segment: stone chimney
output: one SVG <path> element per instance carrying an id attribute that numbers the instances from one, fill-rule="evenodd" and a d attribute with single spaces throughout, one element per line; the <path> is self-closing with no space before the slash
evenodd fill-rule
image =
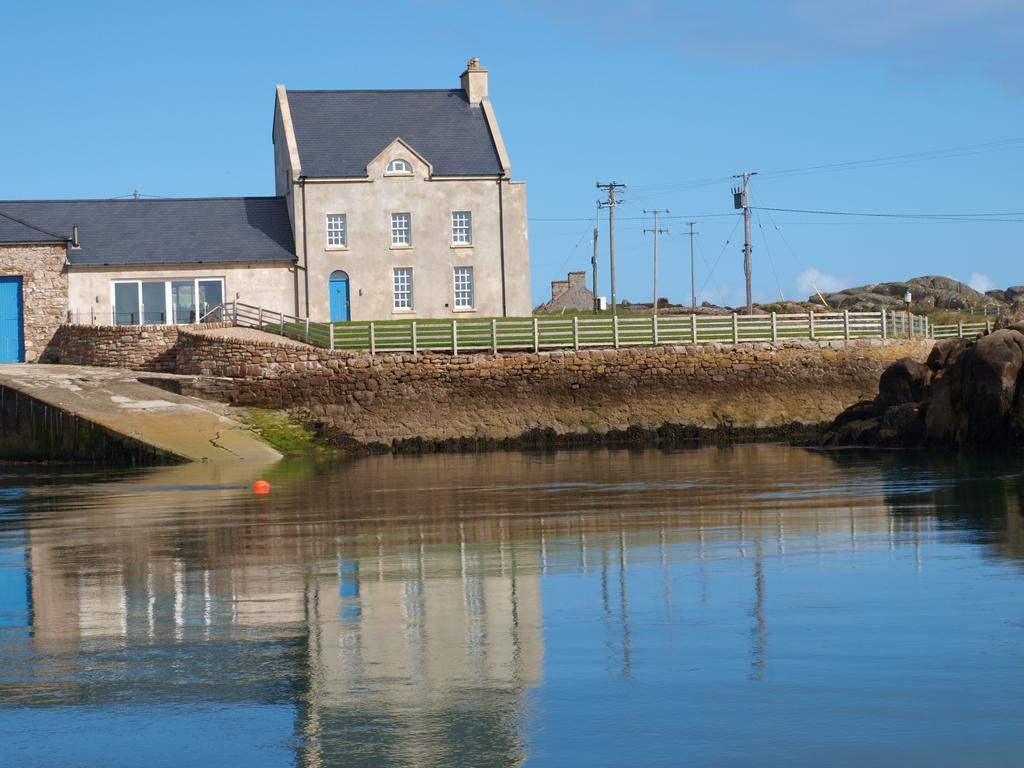
<path id="1" fill-rule="evenodd" d="M 569 283 L 567 280 L 551 281 L 551 300 L 553 301 L 566 293 L 569 288 Z"/>
<path id="2" fill-rule="evenodd" d="M 570 272 L 568 275 L 568 283 L 569 287 L 586 289 L 586 280 L 587 272 Z"/>
<path id="3" fill-rule="evenodd" d="M 481 67 L 479 59 L 475 57 L 468 62 L 466 70 L 462 74 L 460 80 L 462 89 L 465 93 L 470 104 L 475 106 L 488 97 L 488 71 Z"/>

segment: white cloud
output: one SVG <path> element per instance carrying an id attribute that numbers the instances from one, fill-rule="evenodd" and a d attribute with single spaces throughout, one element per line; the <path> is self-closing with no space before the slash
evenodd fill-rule
<path id="1" fill-rule="evenodd" d="M 698 292 L 698 303 L 706 301 L 717 306 L 726 307 L 745 306 L 745 290 L 728 284 L 723 283 L 717 286 L 707 287 Z"/>
<path id="2" fill-rule="evenodd" d="M 1022 93 L 1020 73 L 1024 38 L 1024 7 L 1019 0 L 919 0 L 860 0 L 852 3 L 833 0 L 789 0 L 773 3 L 753 3 L 748 0 L 725 0 L 682 3 L 677 0 L 635 0 L 625 15 L 620 4 L 605 0 L 564 0 L 558 3 L 539 0 L 518 0 L 515 7 L 539 12 L 579 31 L 621 44 L 626 41 L 671 50 L 688 57 L 757 64 L 785 63 L 806 67 L 809 62 L 860 59 L 915 77 L 947 77 L 967 73 L 997 80 L 1014 94 Z"/>
<path id="3" fill-rule="evenodd" d="M 972 273 L 967 282 L 971 288 L 982 293 L 994 289 L 995 285 L 989 277 L 982 273 Z"/>
<path id="4" fill-rule="evenodd" d="M 802 299 L 810 295 L 816 290 L 825 293 L 837 292 L 846 287 L 844 279 L 820 271 L 813 267 L 807 269 L 797 277 L 796 283 Z"/>

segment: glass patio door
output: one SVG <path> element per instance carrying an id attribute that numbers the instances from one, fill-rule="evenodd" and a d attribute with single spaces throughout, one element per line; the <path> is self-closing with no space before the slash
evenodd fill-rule
<path id="1" fill-rule="evenodd" d="M 223 304 L 224 300 L 223 282 L 219 279 L 198 280 L 199 314 L 197 318 L 197 322 L 221 322 L 224 318 L 223 309 L 216 306 Z"/>
<path id="2" fill-rule="evenodd" d="M 171 282 L 172 304 L 175 324 L 190 324 L 195 322 L 196 316 L 196 286 L 193 280 Z"/>
<path id="3" fill-rule="evenodd" d="M 113 295 L 113 321 L 115 325 L 138 325 L 140 321 L 139 286 L 138 282 L 120 282 L 114 284 Z"/>
<path id="4" fill-rule="evenodd" d="M 142 324 L 148 325 L 159 324 L 166 324 L 167 320 L 166 293 L 166 282 L 142 282 L 141 286 L 142 308 Z"/>

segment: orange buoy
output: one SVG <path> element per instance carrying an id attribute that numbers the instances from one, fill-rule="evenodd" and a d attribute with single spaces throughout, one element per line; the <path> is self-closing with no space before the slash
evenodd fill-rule
<path id="1" fill-rule="evenodd" d="M 271 486 L 269 482 L 265 480 L 257 480 L 252 487 L 253 492 L 257 494 L 267 494 L 271 491 Z"/>

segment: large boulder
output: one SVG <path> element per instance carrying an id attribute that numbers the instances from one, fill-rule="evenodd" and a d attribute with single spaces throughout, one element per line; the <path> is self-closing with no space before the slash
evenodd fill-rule
<path id="1" fill-rule="evenodd" d="M 879 444 L 886 446 L 899 447 L 906 447 L 919 445 L 922 441 L 925 433 L 925 413 L 927 409 L 923 403 L 915 402 L 909 402 L 893 406 L 886 409 L 880 421 L 878 439 Z"/>
<path id="2" fill-rule="evenodd" d="M 1006 329 L 1012 329 L 1024 332 L 1024 300 L 1017 300 L 998 318 L 994 326 L 995 330 Z"/>
<path id="3" fill-rule="evenodd" d="M 927 359 L 926 365 L 932 371 L 933 375 L 937 374 L 953 365 L 970 345 L 966 339 L 960 338 L 952 338 L 939 341 L 934 346 Z"/>
<path id="4" fill-rule="evenodd" d="M 960 431 L 961 415 L 954 407 L 953 396 L 952 376 L 942 375 L 935 378 L 931 388 L 930 395 L 924 417 L 924 433 L 926 441 L 933 445 L 954 445 L 957 441 L 957 435 Z"/>
<path id="5" fill-rule="evenodd" d="M 896 361 L 886 368 L 881 377 L 879 384 L 879 394 L 877 400 L 881 405 L 890 406 L 923 401 L 931 380 L 932 372 L 928 367 L 908 357 Z"/>
<path id="6" fill-rule="evenodd" d="M 1015 440 L 1018 429 L 1016 424 L 1022 416 L 1021 389 L 1024 384 L 1022 373 L 1024 366 L 1024 332 L 1004 328 L 981 338 L 962 355 L 952 370 L 950 404 L 955 415 L 955 441 L 963 445 L 980 446 L 999 446 Z"/>

